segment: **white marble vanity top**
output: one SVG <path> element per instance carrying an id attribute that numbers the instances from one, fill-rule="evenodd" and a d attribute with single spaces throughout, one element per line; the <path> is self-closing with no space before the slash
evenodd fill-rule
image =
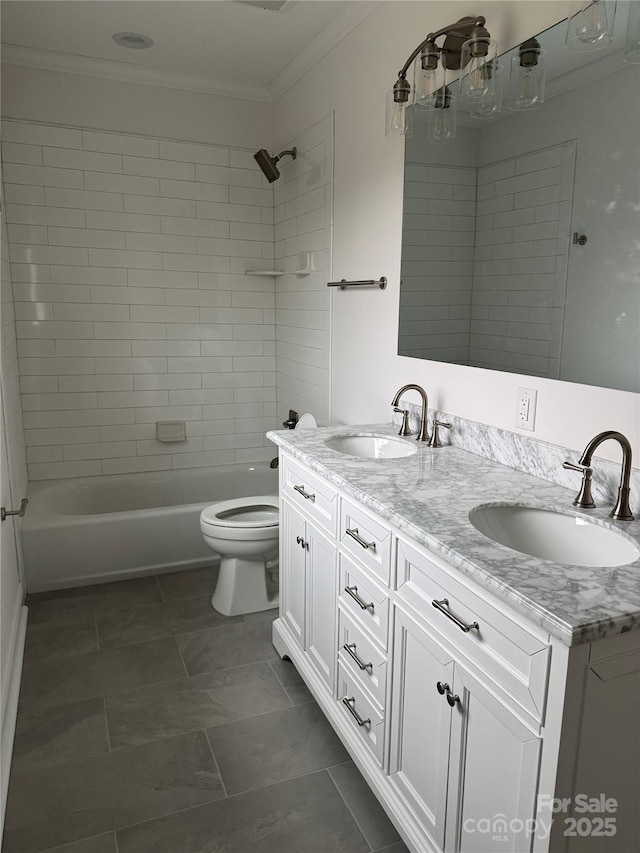
<path id="1" fill-rule="evenodd" d="M 558 564 L 521 554 L 488 539 L 469 523 L 468 512 L 479 504 L 504 501 L 577 513 L 594 522 L 609 525 L 640 542 L 640 520 L 613 523 L 608 514 L 611 507 L 601 502 L 596 510 L 578 511 L 571 505 L 576 492 L 453 446 L 431 449 L 420 441 L 417 453 L 403 458 L 378 460 L 355 458 L 331 449 L 324 444 L 329 436 L 349 433 L 398 435 L 396 425 L 374 425 L 268 432 L 268 438 L 417 542 L 443 557 L 447 562 L 568 645 L 574 645 L 640 628 L 640 561 L 616 568 L 582 568 Z M 403 440 L 416 443 L 414 436 Z"/>

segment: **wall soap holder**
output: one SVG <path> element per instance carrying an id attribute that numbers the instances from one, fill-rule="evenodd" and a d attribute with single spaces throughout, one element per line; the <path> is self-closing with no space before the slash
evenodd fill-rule
<path id="1" fill-rule="evenodd" d="M 156 435 L 158 441 L 167 443 L 174 442 L 179 442 L 186 441 L 186 430 L 185 421 L 160 421 L 156 423 Z"/>
<path id="2" fill-rule="evenodd" d="M 313 264 L 313 254 L 309 251 L 308 251 L 297 254 L 297 268 L 294 273 L 299 276 L 305 276 L 310 274 L 314 271 Z"/>

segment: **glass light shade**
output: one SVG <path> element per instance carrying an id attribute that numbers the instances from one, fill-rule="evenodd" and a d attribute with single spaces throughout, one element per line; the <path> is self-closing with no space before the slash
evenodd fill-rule
<path id="1" fill-rule="evenodd" d="M 457 100 L 451 93 L 449 87 L 443 87 L 439 92 L 436 108 L 429 113 L 429 119 L 427 127 L 427 138 L 429 142 L 436 143 L 445 143 L 451 141 L 456 137 L 457 124 Z"/>
<path id="2" fill-rule="evenodd" d="M 410 93 L 407 101 L 398 103 L 394 102 L 394 91 L 392 90 L 387 93 L 386 110 L 386 136 L 408 136 L 412 135 L 413 129 L 413 110 L 410 106 L 411 98 Z"/>
<path id="3" fill-rule="evenodd" d="M 469 113 L 470 117 L 476 119 L 489 119 L 501 113 L 502 109 L 504 86 L 504 66 L 494 61 L 486 65 L 487 72 L 492 76 L 491 86 L 488 89 L 484 97 L 475 104 L 469 108 Z"/>
<path id="4" fill-rule="evenodd" d="M 640 2 L 629 2 L 629 12 L 626 41 L 624 55 L 624 61 L 631 63 L 640 63 Z"/>
<path id="5" fill-rule="evenodd" d="M 566 39 L 566 45 L 568 49 L 579 51 L 592 51 L 601 49 L 609 45 L 612 41 L 616 7 L 616 0 L 580 0 L 576 2 L 572 2 L 569 16 Z M 636 4 L 632 1 L 631 6 Z"/>
<path id="6" fill-rule="evenodd" d="M 484 100 L 488 99 L 493 88 L 492 77 L 487 67 L 497 56 L 497 42 L 490 38 L 471 38 L 462 46 L 459 91 L 460 102 L 467 105 L 472 106 Z"/>
<path id="7" fill-rule="evenodd" d="M 536 63 L 523 65 L 519 55 L 513 56 L 511 62 L 511 72 L 509 110 L 529 110 L 539 108 L 544 101 L 545 89 L 545 71 L 544 54 L 538 50 Z"/>
<path id="8" fill-rule="evenodd" d="M 415 62 L 414 69 L 414 102 L 420 107 L 424 109 L 435 109 L 438 92 L 441 87 L 444 83 L 444 70 L 439 63 L 436 68 L 431 69 L 422 67 L 421 57 L 418 57 Z"/>

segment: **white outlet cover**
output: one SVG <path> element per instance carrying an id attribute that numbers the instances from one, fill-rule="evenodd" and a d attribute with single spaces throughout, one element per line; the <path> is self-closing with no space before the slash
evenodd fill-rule
<path id="1" fill-rule="evenodd" d="M 535 431 L 535 423 L 537 400 L 537 389 L 518 388 L 517 394 L 516 413 L 515 426 L 530 431 Z"/>

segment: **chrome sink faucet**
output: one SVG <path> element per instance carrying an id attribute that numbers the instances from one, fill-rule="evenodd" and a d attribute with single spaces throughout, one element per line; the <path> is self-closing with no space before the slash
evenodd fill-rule
<path id="1" fill-rule="evenodd" d="M 419 431 L 416 440 L 429 442 L 430 438 L 428 432 L 428 399 L 425 390 L 420 386 L 416 384 L 407 384 L 398 390 L 391 403 L 395 411 L 403 413 L 403 423 L 399 433 L 401 435 L 411 435 L 408 426 L 408 411 L 399 409 L 398 405 L 402 394 L 409 390 L 416 390 L 421 395 L 422 401 L 421 422 Z"/>
<path id="2" fill-rule="evenodd" d="M 629 500 L 630 494 L 630 480 L 632 457 L 632 450 L 628 439 L 620 432 L 609 430 L 598 434 L 588 443 L 577 464 L 567 461 L 562 464 L 564 468 L 581 472 L 583 476 L 581 488 L 573 503 L 582 508 L 591 508 L 595 507 L 591 492 L 592 467 L 591 466 L 593 453 L 606 439 L 614 439 L 621 445 L 623 457 L 622 461 L 621 476 L 617 499 L 610 516 L 617 520 L 633 520 L 635 516 L 631 513 Z"/>

